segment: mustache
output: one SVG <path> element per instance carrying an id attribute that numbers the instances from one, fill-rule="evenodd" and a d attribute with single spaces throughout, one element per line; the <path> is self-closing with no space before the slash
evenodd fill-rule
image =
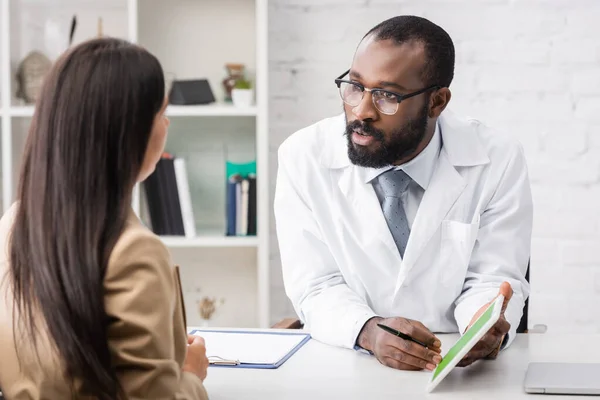
<path id="1" fill-rule="evenodd" d="M 363 123 L 357 120 L 355 120 L 348 124 L 347 123 L 345 135 L 349 137 L 352 135 L 353 131 L 357 130 L 362 132 L 373 137 L 379 141 L 384 141 L 384 132 L 375 128 L 369 123 Z"/>

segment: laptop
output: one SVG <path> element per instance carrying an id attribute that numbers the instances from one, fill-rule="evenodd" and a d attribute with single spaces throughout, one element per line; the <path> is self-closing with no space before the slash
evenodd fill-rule
<path id="1" fill-rule="evenodd" d="M 600 395 L 600 363 L 547 363 L 535 362 L 529 364 L 524 383 L 526 393 L 545 394 L 593 395 Z"/>

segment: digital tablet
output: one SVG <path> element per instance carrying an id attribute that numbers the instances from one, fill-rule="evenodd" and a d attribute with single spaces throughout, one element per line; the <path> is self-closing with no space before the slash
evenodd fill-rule
<path id="1" fill-rule="evenodd" d="M 504 298 L 501 294 L 489 306 L 476 321 L 449 350 L 443 358 L 441 362 L 433 372 L 427 387 L 427 391 L 430 392 L 438 385 L 471 349 L 475 346 L 484 335 L 498 320 L 500 316 Z"/>

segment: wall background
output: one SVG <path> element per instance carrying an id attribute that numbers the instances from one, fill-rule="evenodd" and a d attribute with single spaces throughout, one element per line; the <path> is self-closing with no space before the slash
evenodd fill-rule
<path id="1" fill-rule="evenodd" d="M 546 324 L 552 332 L 600 332 L 600 315 L 594 315 L 590 306 L 600 304 L 600 132 L 600 31 L 600 1 L 590 0 L 271 0 L 269 14 L 269 39 L 271 178 L 273 195 L 277 168 L 277 148 L 284 139 L 296 130 L 318 120 L 341 112 L 341 103 L 333 79 L 350 66 L 355 47 L 366 32 L 380 21 L 396 15 L 411 14 L 423 16 L 443 27 L 454 40 L 457 57 L 451 109 L 466 116 L 473 116 L 499 128 L 521 141 L 526 150 L 535 205 L 534 231 L 532 245 L 530 324 Z M 276 235 L 272 225 L 271 269 L 273 321 L 295 315 L 283 289 Z"/>

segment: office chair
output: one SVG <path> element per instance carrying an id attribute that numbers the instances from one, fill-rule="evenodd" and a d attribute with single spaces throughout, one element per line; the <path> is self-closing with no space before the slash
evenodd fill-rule
<path id="1" fill-rule="evenodd" d="M 521 318 L 519 326 L 517 328 L 517 333 L 527 333 L 528 331 L 528 314 L 529 296 L 525 301 L 523 310 L 523 314 Z M 528 283 L 530 282 L 530 262 L 528 262 L 527 270 L 526 273 L 525 277 Z"/>

